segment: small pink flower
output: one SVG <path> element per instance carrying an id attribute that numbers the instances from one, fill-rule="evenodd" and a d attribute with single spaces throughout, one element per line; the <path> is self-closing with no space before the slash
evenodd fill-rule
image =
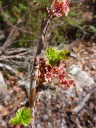
<path id="1" fill-rule="evenodd" d="M 60 67 L 58 70 L 59 74 L 63 74 L 66 75 L 66 74 L 64 66 Z"/>
<path id="2" fill-rule="evenodd" d="M 67 80 L 62 81 L 60 82 L 61 84 L 67 86 L 65 85 L 69 85 L 68 84 Z"/>
<path id="3" fill-rule="evenodd" d="M 64 81 L 64 77 L 66 77 L 62 74 L 58 75 L 59 82 L 60 81 Z"/>
<path id="4" fill-rule="evenodd" d="M 70 0 L 51 0 L 52 3 L 51 8 L 51 13 L 58 17 L 61 17 L 63 13 L 64 14 L 66 15 L 64 16 L 67 16 L 69 11 L 69 8 Z"/>
<path id="5" fill-rule="evenodd" d="M 53 74 L 57 76 L 59 74 L 58 70 L 59 69 L 55 67 L 53 70 Z"/>
<path id="6" fill-rule="evenodd" d="M 70 80 L 68 81 L 69 85 L 77 86 L 76 85 L 75 83 L 74 80 Z"/>
<path id="7" fill-rule="evenodd" d="M 52 73 L 48 72 L 45 74 L 45 79 L 47 82 L 51 82 L 52 78 Z"/>
<path id="8" fill-rule="evenodd" d="M 69 85 L 73 85 L 74 84 L 74 80 L 70 80 L 68 81 Z"/>

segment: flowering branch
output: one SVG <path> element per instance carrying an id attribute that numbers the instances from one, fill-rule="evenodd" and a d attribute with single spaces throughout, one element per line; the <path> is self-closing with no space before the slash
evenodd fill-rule
<path id="1" fill-rule="evenodd" d="M 30 89 L 30 93 L 29 100 L 30 108 L 32 108 L 32 116 L 34 117 L 35 104 L 36 94 L 36 88 L 38 85 L 38 66 L 40 59 L 41 54 L 44 46 L 45 46 L 45 38 L 46 32 L 48 28 L 50 21 L 52 17 L 51 13 L 50 15 L 49 13 L 46 19 L 43 23 L 41 27 L 41 35 L 38 45 L 36 55 L 34 59 L 32 72 L 31 73 L 31 78 Z M 34 121 L 33 119 L 31 126 L 33 128 L 34 126 Z"/>
<path id="2" fill-rule="evenodd" d="M 61 17 L 64 13 L 66 17 L 67 16 L 69 11 L 69 0 L 51 0 L 51 7 L 47 9 L 47 16 L 45 20 L 43 22 L 42 20 L 41 31 L 41 35 L 38 44 L 36 55 L 35 55 L 32 67 L 29 69 L 31 70 L 30 77 L 31 78 L 30 83 L 30 90 L 29 101 L 29 105 L 31 109 L 31 115 L 33 118 L 30 128 L 34 128 L 35 127 L 34 125 L 35 105 L 36 95 L 39 89 L 43 82 L 51 82 L 52 78 L 57 77 L 60 84 L 65 85 L 63 86 L 70 87 L 71 85 L 75 86 L 75 84 L 73 80 L 72 80 L 70 75 L 67 74 L 64 68 L 65 67 L 58 67 L 57 68 L 56 63 L 58 59 L 61 60 L 66 58 L 65 54 L 69 52 L 68 51 L 58 50 L 57 51 L 54 49 L 50 48 L 46 50 L 46 52 L 47 60 L 41 57 L 43 49 L 46 43 L 45 42 L 45 36 L 48 29 L 48 27 L 52 18 L 55 17 Z M 16 118 L 15 118 L 16 119 L 15 121 L 19 120 Z M 14 124 L 14 120 L 13 118 L 13 122 Z M 22 118 L 21 115 L 20 118 Z M 29 123 L 28 121 L 27 125 Z M 20 124 L 22 123 L 21 121 Z M 68 78 L 69 76 L 69 80 Z M 12 123 L 12 120 L 11 121 Z"/>
<path id="3" fill-rule="evenodd" d="M 50 75 L 51 69 L 49 73 L 47 70 L 49 69 L 45 70 L 46 67 L 47 69 L 46 63 L 41 57 L 42 51 L 45 45 L 45 36 L 48 29 L 49 24 L 51 19 L 55 16 L 55 17 L 59 17 L 63 15 L 61 14 L 65 14 L 67 16 L 69 10 L 68 5 L 69 7 L 69 0 L 51 0 L 52 4 L 51 3 L 51 8 L 49 9 L 47 9 L 47 14 L 48 14 L 45 20 L 46 21 L 43 21 L 41 28 L 41 34 L 38 44 L 36 55 L 34 58 L 34 59 L 31 75 L 30 90 L 29 100 L 30 108 L 32 108 L 32 115 L 34 118 L 35 105 L 36 95 L 39 88 L 45 80 L 46 81 L 48 80 L 45 78 L 50 78 L 51 81 L 51 73 Z M 31 124 L 31 128 L 35 127 L 34 126 L 34 119 Z M 60 78 L 59 79 L 62 77 L 60 76 L 59 76 Z M 64 80 L 63 83 L 65 82 Z"/>

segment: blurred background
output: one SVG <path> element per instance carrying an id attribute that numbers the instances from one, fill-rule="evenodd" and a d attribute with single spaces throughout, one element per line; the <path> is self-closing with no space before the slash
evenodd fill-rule
<path id="1" fill-rule="evenodd" d="M 16 25 L 17 23 L 21 21 L 21 22 L 18 26 L 20 27 L 19 32 L 20 32 L 19 36 L 15 41 L 13 46 L 16 47 L 29 47 L 37 43 L 40 33 L 42 19 L 45 18 L 46 14 L 45 9 L 46 6 L 50 6 L 50 0 L 49 1 L 39 0 L 34 1 L 26 0 L 20 0 L 22 1 L 17 0 L 11 1 L 13 0 L 0 0 L 1 4 L 2 2 L 3 11 L 5 12 L 1 12 L 0 15 L 0 31 L 4 32 L 5 33 L 5 37 L 6 39 L 8 35 L 12 28 L 12 25 Z M 62 44 L 64 45 L 69 44 L 78 39 L 86 40 L 87 41 L 91 40 L 92 42 L 93 40 L 95 41 L 96 30 L 95 26 L 96 20 L 96 15 L 95 17 L 96 11 L 96 1 L 94 0 L 71 0 L 70 9 L 69 15 L 66 18 L 65 16 L 58 18 L 54 18 L 51 23 L 50 26 L 50 28 L 47 34 L 46 39 L 51 45 L 57 45 L 55 46 Z M 1 36 L 2 43 L 3 43 L 2 36 L 4 35 L 0 34 Z M 22 31 L 25 30 L 29 32 Z M 37 36 L 33 35 L 36 34 Z M 34 34 L 31 33 L 33 32 Z M 23 17 L 23 21 L 22 19 Z"/>
<path id="2" fill-rule="evenodd" d="M 49 26 L 46 36 L 46 41 L 49 46 L 53 46 L 57 49 L 67 49 L 71 51 L 68 56 L 68 60 L 60 62 L 61 67 L 63 65 L 68 72 L 75 79 L 76 83 L 76 87 L 69 88 L 65 89 L 59 85 L 56 79 L 51 82 L 53 83 L 46 84 L 46 83 L 42 86 L 41 90 L 38 95 L 36 103 L 35 124 L 36 128 L 96 128 L 96 0 L 71 0 L 70 5 L 70 9 L 69 13 L 67 17 L 63 16 L 58 18 L 53 18 Z M 38 41 L 40 37 L 42 19 L 43 21 L 46 16 L 46 6 L 50 8 L 50 0 L 0 0 L 0 128 L 11 128 L 11 125 L 9 123 L 10 118 L 14 117 L 17 109 L 23 106 L 28 106 L 29 83 L 28 79 L 29 73 L 29 63 L 33 58 L 36 51 Z"/>

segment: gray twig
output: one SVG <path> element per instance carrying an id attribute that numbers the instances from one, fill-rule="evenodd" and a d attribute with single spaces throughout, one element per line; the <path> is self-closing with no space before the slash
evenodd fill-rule
<path id="1" fill-rule="evenodd" d="M 81 104 L 79 104 L 71 111 L 73 114 L 77 114 L 85 105 L 86 103 L 89 99 L 91 95 L 91 93 L 88 93 L 80 103 Z"/>

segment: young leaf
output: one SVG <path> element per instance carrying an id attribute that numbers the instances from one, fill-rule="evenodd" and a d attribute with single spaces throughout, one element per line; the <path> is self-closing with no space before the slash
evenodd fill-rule
<path id="1" fill-rule="evenodd" d="M 66 60 L 67 58 L 66 54 L 69 53 L 69 50 L 56 50 L 52 47 L 51 47 L 47 49 L 46 52 L 47 60 L 49 64 L 53 66 L 54 65 L 56 64 L 58 60 Z"/>
<path id="2" fill-rule="evenodd" d="M 16 117 L 12 118 L 9 122 L 13 125 L 22 125 L 27 126 L 31 121 L 32 120 L 31 111 L 28 107 L 28 109 L 26 109 L 23 107 L 19 109 L 18 110 L 16 114 Z"/>

